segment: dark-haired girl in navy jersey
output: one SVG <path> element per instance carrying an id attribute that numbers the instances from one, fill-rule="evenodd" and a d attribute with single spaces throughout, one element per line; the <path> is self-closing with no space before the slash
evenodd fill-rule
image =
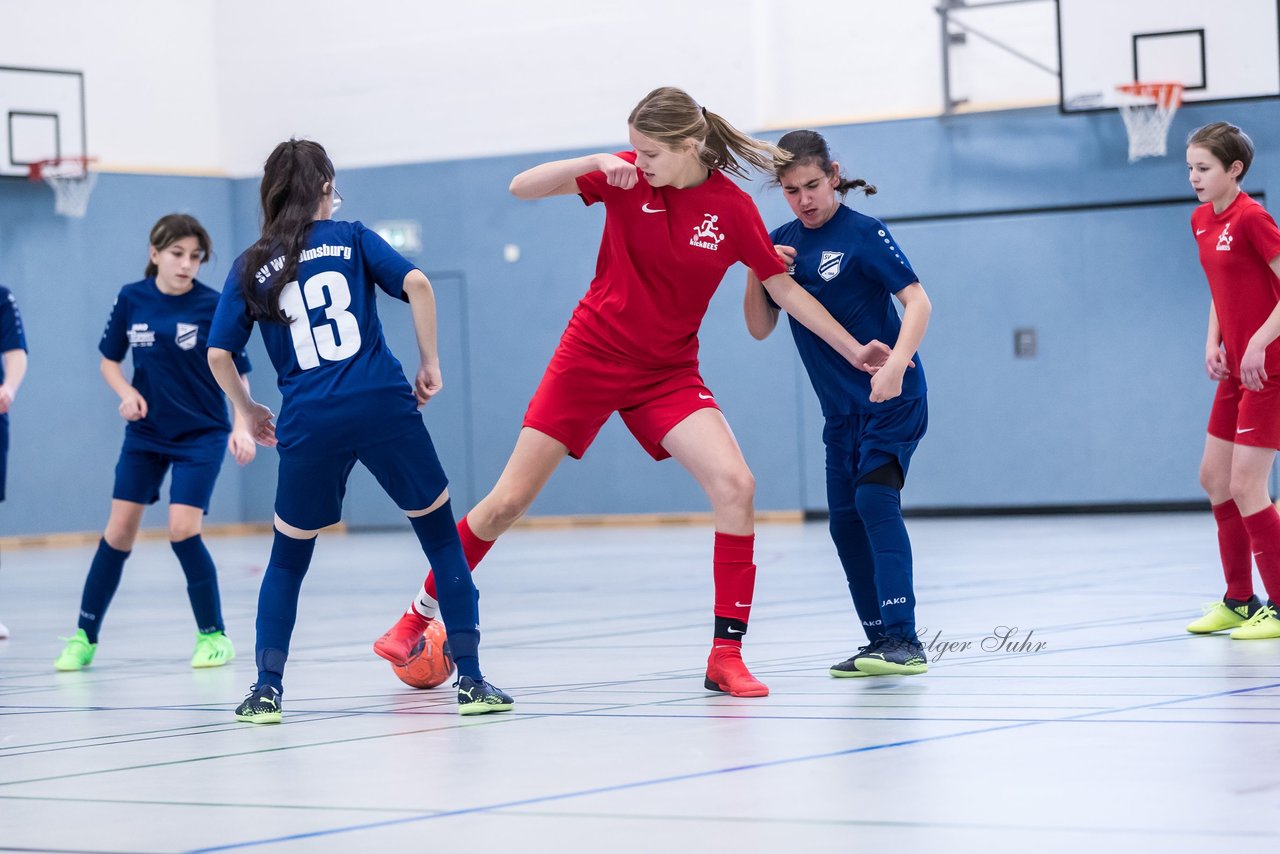
<path id="1" fill-rule="evenodd" d="M 407 516 L 439 579 L 441 608 L 458 674 L 459 713 L 474 714 L 511 710 L 513 699 L 484 680 L 480 670 L 478 602 L 455 527 L 444 473 L 418 409 L 441 389 L 434 293 L 426 276 L 362 223 L 330 219 L 341 198 L 334 185 L 334 169 L 324 149 L 316 142 L 292 140 L 278 145 L 266 161 L 261 188 L 263 235 L 234 264 L 214 321 L 209 360 L 216 377 L 259 442 L 279 445 L 274 544 L 259 595 L 256 646 L 258 677 L 235 716 L 255 724 L 281 721 L 282 680 L 302 582 L 308 569 L 319 530 L 339 521 L 347 477 L 357 461 L 363 463 Z M 246 343 L 256 322 L 276 371 L 283 398 L 278 429 L 271 410 L 255 402 L 237 382 L 231 355 Z M 384 341 L 376 308 L 376 287 L 410 304 L 421 362 L 412 387 Z"/>
<path id="2" fill-rule="evenodd" d="M 775 177 L 797 218 L 769 235 L 796 281 L 811 294 L 857 339 L 882 341 L 893 351 L 874 375 L 854 370 L 836 351 L 791 317 L 792 334 L 825 416 L 824 435 L 830 530 L 869 644 L 828 671 L 835 677 L 925 673 L 926 655 L 916 636 L 911 547 L 901 513 L 900 494 L 911 458 L 927 427 L 926 380 L 916 352 L 927 326 L 932 306 L 906 257 L 883 223 L 842 204 L 848 190 L 862 188 L 869 195 L 876 191 L 862 180 L 847 180 L 831 157 L 826 141 L 817 132 L 802 130 L 786 134 L 777 145 L 792 157 L 774 168 Z M 744 307 L 748 327 L 753 336 L 763 340 L 776 326 L 779 309 L 754 275 L 750 273 Z M 891 297 L 903 304 L 901 320 Z"/>
<path id="3" fill-rule="evenodd" d="M 7 455 L 9 442 L 8 413 L 25 375 L 27 364 L 27 347 L 21 318 L 16 299 L 7 288 L 0 286 L 0 501 L 4 501 L 7 470 Z M 8 638 L 10 630 L 0 622 L 0 639 Z"/>
<path id="4" fill-rule="evenodd" d="M 121 288 L 99 346 L 102 376 L 120 398 L 119 413 L 127 422 L 125 440 L 116 468 L 110 516 L 84 585 L 77 629 L 55 661 L 56 670 L 77 671 L 93 662 L 103 618 L 119 584 L 146 506 L 159 500 L 161 481 L 170 472 L 169 532 L 172 546 L 186 576 L 188 597 L 197 623 L 197 642 L 190 664 L 196 668 L 222 666 L 234 658 L 234 648 L 224 629 L 215 565 L 201 538 L 202 519 L 208 508 L 226 448 L 242 466 L 255 458 L 255 444 L 242 421 L 229 422 L 226 403 L 207 366 L 207 340 L 219 293 L 194 278 L 212 250 L 208 233 L 194 217 L 173 213 L 158 220 L 150 234 L 150 257 L 144 279 Z M 234 363 L 235 382 L 245 386 L 250 364 L 238 347 Z M 134 368 L 131 381 L 124 376 L 120 363 L 131 354 Z"/>

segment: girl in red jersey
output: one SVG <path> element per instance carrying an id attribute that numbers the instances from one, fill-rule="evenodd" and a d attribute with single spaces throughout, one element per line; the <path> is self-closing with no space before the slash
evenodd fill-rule
<path id="1" fill-rule="evenodd" d="M 515 176 L 509 189 L 522 200 L 577 194 L 586 204 L 605 203 L 607 215 L 594 281 L 574 313 L 525 416 L 514 451 L 493 490 L 462 519 L 458 527 L 470 567 L 474 568 L 492 545 L 528 508 L 566 454 L 579 459 L 614 411 L 655 461 L 673 457 L 702 485 L 714 509 L 715 630 L 704 686 L 736 696 L 766 696 L 769 690 L 751 675 L 740 656 L 754 591 L 754 480 L 728 425 L 699 373 L 697 332 L 712 296 L 728 268 L 740 260 L 758 276 L 774 300 L 861 370 L 873 371 L 887 359 L 890 348 L 877 341 L 859 343 L 785 273 L 752 200 L 723 173 L 747 177 L 744 163 L 766 172 L 783 153 L 772 145 L 752 139 L 678 89 L 666 86 L 649 93 L 627 119 L 633 151 L 548 162 Z M 434 580 L 429 574 L 420 596 L 396 625 L 374 644 L 377 654 L 401 663 L 428 620 L 436 615 Z"/>
<path id="2" fill-rule="evenodd" d="M 1187 159 L 1190 181 L 1202 205 L 1192 214 L 1191 223 L 1211 292 L 1205 360 L 1208 376 L 1219 383 L 1209 422 L 1199 478 L 1212 503 L 1227 589 L 1225 596 L 1186 628 L 1195 634 L 1231 629 L 1232 639 L 1280 638 L 1276 607 L 1280 592 L 1280 517 L 1268 494 L 1268 478 L 1280 440 L 1280 296 L 1280 233 L 1273 218 L 1238 186 L 1251 164 L 1255 150 L 1249 137 L 1234 125 L 1219 121 L 1194 131 L 1188 138 Z M 1254 558 L 1271 601 L 1265 607 L 1253 593 L 1252 566 Z"/>

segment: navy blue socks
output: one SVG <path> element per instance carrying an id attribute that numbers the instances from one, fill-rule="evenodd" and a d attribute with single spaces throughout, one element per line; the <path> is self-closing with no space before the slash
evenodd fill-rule
<path id="1" fill-rule="evenodd" d="M 874 555 L 875 570 L 874 577 L 884 635 L 917 641 L 914 616 L 915 600 L 912 583 L 912 551 L 901 511 L 899 490 L 882 484 L 864 483 L 856 486 L 854 498 L 857 511 L 866 530 L 867 539 Z"/>
<path id="2" fill-rule="evenodd" d="M 449 500 L 429 514 L 408 518 L 434 573 L 441 616 L 445 624 L 451 653 L 460 675 L 482 680 L 478 657 L 479 636 L 478 597 L 457 531 Z"/>
<path id="3" fill-rule="evenodd" d="M 863 521 L 852 509 L 842 511 L 832 508 L 829 522 L 829 529 L 843 568 L 856 611 L 869 641 L 874 641 L 883 635 L 883 626 L 876 584 L 876 567 L 875 560 Z"/>
<path id="4" fill-rule="evenodd" d="M 207 633 L 225 630 L 220 607 L 220 597 L 215 565 L 211 556 L 204 544 L 200 533 L 187 539 L 171 542 L 171 548 L 178 558 L 187 581 L 187 592 L 199 633 Z"/>
<path id="5" fill-rule="evenodd" d="M 289 650 L 290 639 L 296 620 L 298 600 L 301 586 L 310 564 L 317 539 L 294 539 L 276 530 L 270 558 L 260 589 L 257 614 L 255 651 L 258 670 L 258 685 L 270 685 L 282 692 L 282 677 Z"/>
<path id="6" fill-rule="evenodd" d="M 99 631 L 106 611 L 120 583 L 124 564 L 131 552 L 115 550 L 102 538 L 91 564 L 82 594 L 78 627 L 85 631 L 90 643 L 97 644 Z"/>

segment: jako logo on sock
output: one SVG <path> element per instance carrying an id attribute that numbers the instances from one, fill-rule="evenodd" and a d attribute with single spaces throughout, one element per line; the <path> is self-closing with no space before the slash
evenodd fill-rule
<path id="1" fill-rule="evenodd" d="M 882 602 L 882 607 L 889 606 L 889 605 L 906 604 L 908 598 L 904 597 L 897 597 L 892 599 L 886 600 Z"/>

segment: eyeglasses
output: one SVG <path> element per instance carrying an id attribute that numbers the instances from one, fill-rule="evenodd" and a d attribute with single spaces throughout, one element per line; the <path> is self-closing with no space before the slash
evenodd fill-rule
<path id="1" fill-rule="evenodd" d="M 343 197 L 335 185 L 332 185 L 332 211 L 336 212 L 341 206 L 343 201 Z"/>

